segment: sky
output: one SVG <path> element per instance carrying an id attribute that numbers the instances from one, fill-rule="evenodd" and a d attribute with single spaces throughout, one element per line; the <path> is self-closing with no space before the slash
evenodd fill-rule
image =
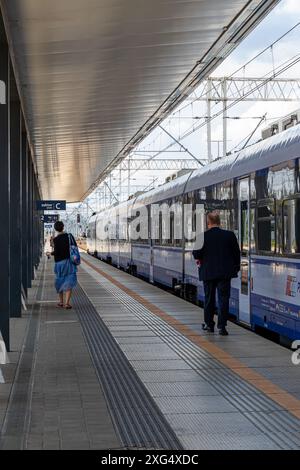
<path id="1" fill-rule="evenodd" d="M 300 0 L 282 0 L 278 5 L 236 49 L 213 74 L 215 76 L 224 76 L 229 75 L 285 33 L 300 21 Z M 248 77 L 257 77 L 266 75 L 270 76 L 270 71 L 286 61 L 300 54 L 299 42 L 300 40 L 300 26 L 299 26 L 272 48 L 272 51 L 269 49 L 237 75 L 241 76 L 243 72 Z M 261 129 L 278 117 L 283 116 L 300 107 L 300 102 L 258 102 L 256 103 L 246 103 L 236 106 L 227 113 L 230 115 L 238 115 L 242 118 L 248 116 L 254 117 L 262 116 L 267 113 L 267 122 L 260 127 L 251 142 L 259 139 L 261 135 Z M 249 131 L 255 127 L 259 120 L 246 120 L 242 119 L 232 121 L 229 125 L 229 149 L 237 144 L 241 136 L 247 135 Z M 278 78 L 285 78 L 300 77 L 300 68 L 299 63 L 283 74 L 279 75 Z M 215 130 L 215 137 L 222 138 L 221 127 L 222 127 L 219 121 Z"/>
<path id="2" fill-rule="evenodd" d="M 282 0 L 271 12 L 225 60 L 214 72 L 211 76 L 218 77 L 231 76 L 235 71 L 285 33 L 300 21 L 300 0 Z M 229 117 L 236 117 L 240 119 L 228 119 L 228 137 L 227 150 L 237 150 L 243 144 L 243 140 L 254 130 L 263 115 L 267 112 L 266 119 L 258 129 L 251 141 L 253 143 L 261 138 L 261 130 L 277 118 L 283 116 L 300 107 L 300 102 L 246 102 L 235 106 L 228 110 Z M 234 76 L 256 77 L 269 76 L 271 72 L 285 62 L 300 54 L 300 25 L 271 49 L 267 51 Z M 191 99 L 180 105 L 183 110 L 174 114 L 166 119 L 163 124 L 177 139 L 187 130 L 203 121 L 190 118 L 194 116 L 205 116 L 207 112 L 205 103 L 195 103 L 191 105 Z M 207 159 L 207 151 L 206 128 L 204 127 L 181 141 L 183 145 L 189 149 L 193 155 L 199 158 Z M 132 192 L 147 187 L 154 179 L 156 185 L 164 182 L 166 177 L 173 172 L 150 172 L 140 171 L 131 175 Z M 162 149 L 172 141 L 160 130 L 154 130 L 139 146 L 139 151 L 159 148 Z M 212 144 L 213 159 L 221 156 L 222 124 L 222 118 L 217 118 L 212 121 L 212 140 L 217 141 Z M 284 78 L 300 77 L 300 66 L 298 64 L 279 77 Z M 119 198 L 119 186 L 118 173 L 114 173 L 115 183 L 113 190 Z M 177 158 L 178 154 L 163 154 L 159 158 Z M 91 197 L 88 201 L 92 208 L 98 209 L 95 204 L 95 198 Z M 221 109 L 220 106 L 213 106 L 212 114 Z M 123 186 L 127 188 L 126 175 L 124 174 Z M 172 148 L 179 151 L 180 147 L 177 145 Z M 128 197 L 124 192 L 123 199 Z"/>

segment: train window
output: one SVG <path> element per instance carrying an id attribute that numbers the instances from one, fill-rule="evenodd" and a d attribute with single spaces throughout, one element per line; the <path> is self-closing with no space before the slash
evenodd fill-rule
<path id="1" fill-rule="evenodd" d="M 186 248 L 193 248 L 193 243 L 195 242 L 196 222 L 196 192 L 191 192 L 187 194 L 185 202 L 183 224 L 183 230 L 185 238 Z M 181 246 L 181 240 L 179 240 L 178 246 Z"/>
<path id="2" fill-rule="evenodd" d="M 158 245 L 162 245 L 162 240 L 163 236 L 162 238 L 163 226 L 163 221 L 162 214 L 160 211 L 159 216 L 159 234 Z"/>
<path id="3" fill-rule="evenodd" d="M 232 224 L 231 220 L 232 216 L 231 211 L 227 209 L 220 209 L 219 212 L 221 222 L 221 226 L 223 229 L 230 230 L 232 229 Z"/>
<path id="4" fill-rule="evenodd" d="M 175 214 L 174 212 L 174 219 L 173 230 L 174 234 L 173 236 L 174 240 L 173 241 L 173 245 L 177 247 L 181 247 L 182 245 L 182 203 L 181 199 L 179 199 L 175 201 L 177 204 L 177 209 Z"/>
<path id="5" fill-rule="evenodd" d="M 167 246 L 175 246 L 175 218 L 177 223 L 177 214 L 175 214 L 173 210 L 169 210 L 171 211 L 163 217 L 162 222 L 162 233 L 163 237 L 162 241 L 162 245 Z"/>
<path id="6" fill-rule="evenodd" d="M 193 208 L 185 209 L 184 222 L 184 231 L 186 242 L 186 246 L 190 248 L 195 241 L 196 220 L 196 215 L 194 207 Z"/>
<path id="7" fill-rule="evenodd" d="M 161 213 L 157 212 L 156 211 L 152 206 L 151 208 L 151 216 L 150 220 L 151 228 L 151 235 L 153 244 L 158 246 L 161 244 L 162 234 L 162 222 Z"/>
<path id="8" fill-rule="evenodd" d="M 285 198 L 295 195 L 296 179 L 297 175 L 296 171 L 295 160 L 290 160 L 290 161 L 279 164 L 272 167 L 268 169 L 267 187 L 268 195 L 272 195 L 273 198 L 274 196 L 277 200 Z"/>
<path id="9" fill-rule="evenodd" d="M 284 253 L 289 254 L 300 254 L 300 198 L 296 198 L 283 201 L 283 247 Z"/>
<path id="10" fill-rule="evenodd" d="M 170 243 L 170 219 L 168 215 L 164 213 L 161 212 L 160 215 L 161 224 L 160 222 L 161 230 L 161 235 L 160 237 L 161 241 L 161 245 L 166 246 L 168 246 Z"/>
<path id="11" fill-rule="evenodd" d="M 257 209 L 256 232 L 257 250 L 270 253 L 274 253 L 276 250 L 276 231 L 275 208 L 275 199 L 259 200 L 257 204 Z"/>
<path id="12" fill-rule="evenodd" d="M 253 202 L 251 202 L 250 205 L 250 215 L 249 213 L 250 219 L 250 225 L 249 229 L 250 233 L 250 250 L 253 254 L 256 250 L 255 229 L 255 214 L 256 210 L 255 206 Z"/>
<path id="13" fill-rule="evenodd" d="M 170 237 L 169 242 L 172 247 L 174 243 L 174 214 L 175 213 L 171 212 L 170 217 Z"/>
<path id="14" fill-rule="evenodd" d="M 136 228 L 137 232 L 139 235 L 137 242 L 143 244 L 148 244 L 149 242 L 149 210 L 147 206 L 145 212 L 143 211 L 138 214 L 140 221 L 137 226 Z"/>
<path id="15" fill-rule="evenodd" d="M 165 246 L 169 245 L 170 229 L 170 221 L 169 216 L 162 212 L 159 213 L 160 229 L 160 245 Z"/>
<path id="16" fill-rule="evenodd" d="M 128 219 L 123 216 L 121 217 L 119 217 L 119 241 L 124 241 L 124 242 L 128 240 L 128 233 L 127 220 Z"/>

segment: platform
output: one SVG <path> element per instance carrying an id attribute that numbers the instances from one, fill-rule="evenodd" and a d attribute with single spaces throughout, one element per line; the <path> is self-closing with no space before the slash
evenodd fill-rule
<path id="1" fill-rule="evenodd" d="M 30 293 L 30 305 L 27 313 L 13 322 L 11 364 L 0 367 L 4 383 L 0 383 L 0 424 L 2 428 L 0 448 L 9 449 L 300 449 L 300 367 L 291 362 L 291 351 L 233 323 L 228 326 L 230 335 L 226 337 L 204 333 L 201 329 L 203 314 L 199 307 L 87 255 L 83 254 L 83 261 L 78 274 L 79 284 L 72 299 L 74 308 L 71 312 L 56 308 L 53 285 L 52 262 L 44 260 Z"/>

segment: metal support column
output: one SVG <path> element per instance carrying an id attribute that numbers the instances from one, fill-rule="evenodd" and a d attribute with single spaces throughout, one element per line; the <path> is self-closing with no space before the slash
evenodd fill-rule
<path id="1" fill-rule="evenodd" d="M 28 151 L 28 147 L 27 138 L 25 130 L 22 130 L 22 284 L 24 292 L 27 298 L 28 278 L 28 242 L 28 203 L 27 199 L 28 197 L 28 157 L 27 155 Z"/>
<path id="2" fill-rule="evenodd" d="M 22 271 L 21 260 L 21 154 L 21 115 L 19 98 L 14 78 L 12 74 L 12 69 L 10 66 L 10 71 L 11 75 L 10 80 L 10 195 L 10 229 L 9 233 L 10 241 L 10 248 L 9 252 L 10 260 L 10 317 L 21 317 L 21 275 Z"/>
<path id="3" fill-rule="evenodd" d="M 33 174 L 33 189 L 32 193 L 33 205 L 33 233 L 32 237 L 33 245 L 33 265 L 35 269 L 37 266 L 37 234 L 36 215 L 36 209 L 34 206 L 34 202 L 36 198 L 36 187 L 35 174 Z"/>
<path id="4" fill-rule="evenodd" d="M 128 192 L 127 190 L 128 194 L 128 199 L 130 195 L 131 186 L 130 182 L 131 178 L 131 157 L 129 154 L 128 159 Z"/>
<path id="5" fill-rule="evenodd" d="M 0 277 L 0 330 L 7 349 L 10 350 L 9 331 L 9 319 L 10 315 L 9 308 L 9 97 L 8 93 L 9 87 L 9 57 L 8 46 L 6 40 L 4 26 L 0 15 L 0 80 L 5 86 L 5 103 L 0 105 L 0 199 L 1 203 L 0 220 Z"/>
<path id="6" fill-rule="evenodd" d="M 208 88 L 207 95 L 207 156 L 209 163 L 212 161 L 212 145 L 211 126 L 211 82 L 208 78 L 208 82 L 207 84 Z"/>
<path id="7" fill-rule="evenodd" d="M 30 194 L 31 198 L 31 245 L 31 277 L 32 281 L 35 277 L 34 268 L 34 235 L 35 237 L 34 230 L 34 181 L 35 177 L 34 168 L 32 161 L 31 162 L 31 190 Z"/>
<path id="8" fill-rule="evenodd" d="M 222 84 L 223 98 L 223 157 L 225 157 L 227 152 L 227 82 L 225 78 Z"/>
<path id="9" fill-rule="evenodd" d="M 34 172 L 33 175 L 33 187 L 32 194 L 33 214 L 33 232 L 32 236 L 33 246 L 33 265 L 36 270 L 38 264 L 37 243 L 38 230 L 36 216 L 36 209 L 35 205 L 36 195 L 36 178 Z"/>
<path id="10" fill-rule="evenodd" d="M 110 173 L 109 178 L 109 190 L 110 194 L 109 195 L 109 204 L 111 207 L 112 201 L 112 173 Z"/>
<path id="11" fill-rule="evenodd" d="M 35 258 L 35 265 L 36 269 L 38 268 L 40 260 L 41 252 L 41 236 L 40 238 L 41 233 L 39 219 L 39 215 L 37 210 L 36 209 L 36 202 L 38 199 L 38 189 L 37 178 L 35 175 L 35 185 L 34 206 L 35 214 L 36 240 L 36 244 L 35 253 L 36 251 Z"/>
<path id="12" fill-rule="evenodd" d="M 31 191 L 32 185 L 32 169 L 31 156 L 29 147 L 28 146 L 27 157 L 28 162 L 27 173 L 28 182 L 27 191 L 27 218 L 28 222 L 27 227 L 27 256 L 28 260 L 27 265 L 27 287 L 30 288 L 32 287 L 32 242 L 31 243 L 32 237 L 32 189 Z"/>

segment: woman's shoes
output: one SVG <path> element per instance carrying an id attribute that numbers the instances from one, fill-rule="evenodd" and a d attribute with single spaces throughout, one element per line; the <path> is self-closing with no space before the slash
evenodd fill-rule
<path id="1" fill-rule="evenodd" d="M 65 308 L 67 310 L 72 309 L 72 306 L 69 304 L 58 303 L 57 306 L 59 308 Z"/>

